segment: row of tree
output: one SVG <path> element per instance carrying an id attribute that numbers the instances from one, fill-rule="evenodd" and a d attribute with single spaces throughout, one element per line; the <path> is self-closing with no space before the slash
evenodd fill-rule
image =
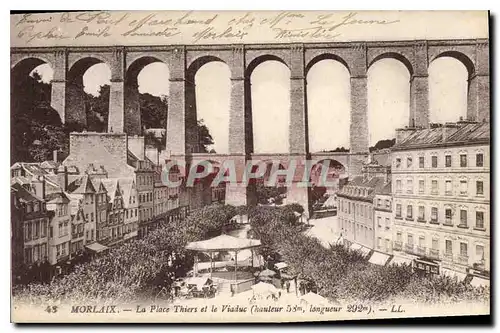
<path id="1" fill-rule="evenodd" d="M 250 212 L 250 218 L 252 230 L 256 238 L 260 239 L 263 244 L 261 250 L 265 257 L 287 262 L 292 273 L 312 283 L 320 294 L 335 302 L 352 302 L 369 301 L 373 302 L 410 300 L 420 302 L 479 301 L 489 302 L 490 289 L 486 287 L 475 288 L 468 284 L 450 278 L 446 276 L 437 276 L 433 278 L 423 277 L 412 271 L 411 267 L 403 265 L 380 266 L 371 264 L 359 253 L 348 249 L 341 245 L 336 245 L 326 248 L 317 239 L 305 235 L 302 228 L 293 211 L 301 212 L 302 208 L 296 205 L 280 207 L 258 207 Z"/>
<path id="2" fill-rule="evenodd" d="M 14 289 L 14 296 L 16 301 L 44 305 L 59 301 L 63 302 L 68 301 L 84 304 L 113 304 L 141 299 L 153 299 L 162 288 L 170 289 L 175 278 L 184 276 L 193 266 L 193 253 L 184 249 L 187 243 L 213 237 L 219 235 L 225 226 L 230 224 L 230 219 L 240 211 L 236 207 L 216 204 L 192 211 L 185 220 L 168 224 L 152 232 L 142 239 L 132 240 L 118 247 L 88 263 L 77 266 L 73 272 L 65 276 L 53 279 L 50 283 L 42 284 L 31 284 Z"/>

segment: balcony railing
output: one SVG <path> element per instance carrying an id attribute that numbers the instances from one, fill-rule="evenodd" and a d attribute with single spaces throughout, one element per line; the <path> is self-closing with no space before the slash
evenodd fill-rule
<path id="1" fill-rule="evenodd" d="M 445 252 L 443 258 L 444 260 L 449 262 L 453 261 L 453 254 L 449 252 Z"/>
<path id="2" fill-rule="evenodd" d="M 456 257 L 458 263 L 464 265 L 468 265 L 469 257 L 467 256 L 461 255 L 457 255 L 457 259 Z"/>
<path id="3" fill-rule="evenodd" d="M 414 245 L 412 244 L 405 244 L 405 251 L 409 253 L 413 253 L 414 251 Z"/>
<path id="4" fill-rule="evenodd" d="M 434 259 L 439 259 L 439 250 L 437 249 L 431 249 L 433 248 L 429 249 L 429 257 L 433 258 Z"/>
<path id="5" fill-rule="evenodd" d="M 426 247 L 418 246 L 416 248 L 416 253 L 419 255 L 424 256 L 426 253 Z"/>
<path id="6" fill-rule="evenodd" d="M 398 251 L 402 250 L 402 242 L 398 241 L 395 241 L 394 244 L 393 248 Z"/>

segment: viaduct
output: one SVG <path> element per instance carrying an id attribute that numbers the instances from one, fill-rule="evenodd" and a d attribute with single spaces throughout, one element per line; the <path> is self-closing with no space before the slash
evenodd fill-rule
<path id="1" fill-rule="evenodd" d="M 367 155 L 369 132 L 367 117 L 367 70 L 379 59 L 392 58 L 404 63 L 410 74 L 410 115 L 408 121 L 409 127 L 429 127 L 428 67 L 432 61 L 441 57 L 453 57 L 463 63 L 468 73 L 467 120 L 489 121 L 489 43 L 487 39 L 462 39 L 458 40 L 426 40 L 273 44 L 124 46 L 11 48 L 11 71 L 13 80 L 28 75 L 37 65 L 48 63 L 53 70 L 51 105 L 59 114 L 63 122 L 86 123 L 83 95 L 83 75 L 88 68 L 97 63 L 107 63 L 111 70 L 108 132 L 141 135 L 141 126 L 137 77 L 142 68 L 153 62 L 163 62 L 168 66 L 170 74 L 169 80 L 170 88 L 166 149 L 171 158 L 182 159 L 190 163 L 208 158 L 219 162 L 230 158 L 243 166 L 248 160 L 277 159 L 286 165 L 290 159 L 335 159 L 344 165 L 349 175 L 357 175 Z M 317 62 L 326 59 L 337 60 L 346 67 L 350 75 L 351 94 L 350 153 L 322 153 L 317 156 L 309 152 L 307 114 L 306 77 L 309 69 Z M 254 154 L 253 145 L 250 75 L 259 64 L 268 60 L 277 60 L 290 69 L 290 98 L 289 153 L 285 155 L 271 155 Z M 197 69 L 211 61 L 220 61 L 228 65 L 231 75 L 229 134 L 229 155 L 201 154 L 196 131 L 196 101 L 194 80 Z M 227 197 L 233 204 L 247 203 L 247 188 L 236 188 L 228 190 Z M 294 191 L 304 191 L 289 194 L 299 202 L 307 199 L 307 189 Z"/>

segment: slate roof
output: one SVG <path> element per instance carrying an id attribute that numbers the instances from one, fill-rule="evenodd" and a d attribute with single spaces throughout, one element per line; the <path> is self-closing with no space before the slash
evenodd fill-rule
<path id="1" fill-rule="evenodd" d="M 33 202 L 38 201 L 36 202 L 42 201 L 43 203 L 43 199 L 34 194 L 22 187 L 23 186 L 18 183 L 14 183 L 11 187 L 15 192 L 15 194 L 19 200 L 19 201 L 24 202 Z"/>
<path id="2" fill-rule="evenodd" d="M 489 144 L 490 140 L 490 123 L 466 123 L 464 124 L 459 124 L 457 128 L 447 128 L 448 134 L 446 140 L 443 140 L 443 133 L 444 129 L 442 127 L 423 129 L 418 129 L 393 147 L 393 150 L 403 150 L 444 146 L 457 145 L 469 145 L 481 143 Z"/>
<path id="3" fill-rule="evenodd" d="M 52 204 L 65 204 L 70 202 L 70 200 L 67 195 L 63 192 L 57 192 L 55 193 L 50 193 L 46 195 L 46 199 L 47 203 Z"/>
<path id="4" fill-rule="evenodd" d="M 134 179 L 132 178 L 123 178 L 125 179 L 120 179 L 119 183 L 125 208 L 129 208 L 129 200 L 132 190 L 134 183 Z"/>
<path id="5" fill-rule="evenodd" d="M 355 200 L 359 200 L 372 201 L 375 196 L 375 194 L 381 192 L 387 184 L 386 185 L 384 177 L 373 177 L 367 180 L 362 176 L 357 176 L 351 181 L 342 188 L 337 194 L 337 196 L 350 198 Z M 358 194 L 351 194 L 350 191 L 353 187 L 368 188 L 368 195 Z"/>
<path id="6" fill-rule="evenodd" d="M 79 187 L 72 192 L 72 193 L 79 194 L 94 193 L 97 191 L 96 190 L 88 174 L 85 174 L 82 178 Z"/>

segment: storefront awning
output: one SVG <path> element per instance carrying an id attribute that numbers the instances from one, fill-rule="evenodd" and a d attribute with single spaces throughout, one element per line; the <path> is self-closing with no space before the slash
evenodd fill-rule
<path id="1" fill-rule="evenodd" d="M 362 246 L 359 250 L 364 257 L 368 256 L 371 250 L 372 249 Z"/>
<path id="2" fill-rule="evenodd" d="M 89 249 L 97 253 L 99 253 L 108 249 L 108 247 L 103 245 L 96 242 L 94 243 L 85 246 Z"/>
<path id="3" fill-rule="evenodd" d="M 398 256 L 394 256 L 390 263 L 392 266 L 392 264 L 397 265 L 402 265 L 404 264 L 409 266 L 413 264 L 412 263 L 413 260 L 409 258 L 406 258 Z"/>
<path id="4" fill-rule="evenodd" d="M 359 250 L 360 250 L 362 246 L 361 245 L 357 243 L 353 243 L 350 247 L 350 249 L 354 251 Z"/>
<path id="5" fill-rule="evenodd" d="M 372 256 L 370 257 L 369 261 L 370 263 L 383 266 L 386 265 L 386 264 L 390 257 L 389 255 L 379 252 L 374 252 Z"/>
<path id="6" fill-rule="evenodd" d="M 484 287 L 489 287 L 490 285 L 490 280 L 476 276 L 474 276 L 470 283 L 471 285 L 475 287 L 479 287 L 483 286 Z"/>
<path id="7" fill-rule="evenodd" d="M 465 273 L 459 272 L 445 268 L 444 267 L 441 271 L 442 275 L 447 276 L 448 276 L 451 278 L 456 278 L 459 282 L 463 281 L 466 277 L 467 276 Z"/>

